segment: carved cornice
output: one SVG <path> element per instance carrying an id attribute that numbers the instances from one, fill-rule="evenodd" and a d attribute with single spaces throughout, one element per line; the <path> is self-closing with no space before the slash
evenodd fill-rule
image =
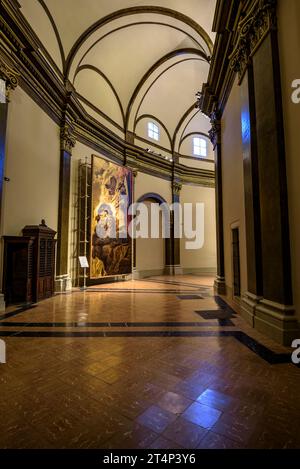
<path id="1" fill-rule="evenodd" d="M 210 117 L 211 128 L 209 132 L 209 136 L 212 143 L 214 150 L 217 145 L 221 143 L 221 117 L 219 112 L 217 111 L 213 111 Z"/>
<path id="2" fill-rule="evenodd" d="M 1 57 L 0 58 L 0 78 L 6 82 L 6 98 L 9 102 L 10 92 L 12 91 L 18 86 L 19 82 L 19 74 L 17 71 L 10 67 L 5 63 Z"/>
<path id="3" fill-rule="evenodd" d="M 276 8 L 277 0 L 257 0 L 252 6 L 251 10 L 249 12 L 238 24 L 238 39 L 234 50 L 229 58 L 230 62 L 230 67 L 238 74 L 241 81 L 250 59 L 269 31 L 277 29 Z"/>
<path id="4" fill-rule="evenodd" d="M 76 140 L 74 136 L 74 126 L 70 124 L 66 123 L 64 123 L 61 128 L 60 134 L 61 150 L 64 151 L 69 152 L 67 153 L 72 154 L 72 151 L 75 146 L 76 142 Z"/>
<path id="5" fill-rule="evenodd" d="M 208 116 L 210 117 L 215 108 L 219 111 L 221 117 L 224 110 L 234 82 L 237 72 L 241 83 L 241 80 L 249 62 L 249 58 L 253 55 L 268 33 L 276 28 L 276 0 L 230 0 L 217 0 L 216 11 L 213 26 L 213 30 L 216 34 L 214 50 L 211 62 L 208 79 L 198 96 L 198 107 Z"/>

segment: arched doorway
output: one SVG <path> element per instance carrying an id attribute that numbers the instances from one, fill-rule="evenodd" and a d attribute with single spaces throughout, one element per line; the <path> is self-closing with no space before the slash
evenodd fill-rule
<path id="1" fill-rule="evenodd" d="M 168 240 L 163 238 L 161 230 L 159 238 L 151 238 L 150 235 L 147 239 L 139 238 L 134 241 L 134 252 L 135 278 L 143 278 L 152 276 L 165 274 L 166 254 L 167 244 Z M 148 228 L 150 234 L 151 226 L 151 221 L 150 216 L 152 203 L 161 205 L 167 203 L 165 199 L 156 193 L 144 193 L 135 203 L 142 203 L 146 205 L 148 209 Z M 160 227 L 162 227 L 162 213 L 160 213 Z"/>

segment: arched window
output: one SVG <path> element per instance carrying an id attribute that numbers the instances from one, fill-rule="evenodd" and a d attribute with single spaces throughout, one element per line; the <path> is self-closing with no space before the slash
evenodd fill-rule
<path id="1" fill-rule="evenodd" d="M 157 141 L 159 140 L 159 127 L 155 124 L 152 122 L 148 122 L 148 137 Z"/>
<path id="2" fill-rule="evenodd" d="M 204 138 L 198 137 L 194 137 L 193 140 L 193 152 L 194 156 L 205 157 L 203 158 L 207 157 L 207 140 Z"/>

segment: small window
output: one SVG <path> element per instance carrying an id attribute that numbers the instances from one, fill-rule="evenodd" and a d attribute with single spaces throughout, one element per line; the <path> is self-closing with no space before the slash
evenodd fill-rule
<path id="1" fill-rule="evenodd" d="M 194 137 L 193 140 L 193 153 L 195 156 L 206 157 L 207 157 L 207 143 L 206 139 L 198 137 Z"/>
<path id="2" fill-rule="evenodd" d="M 148 137 L 153 139 L 157 141 L 159 140 L 159 127 L 155 124 L 152 122 L 148 122 Z"/>

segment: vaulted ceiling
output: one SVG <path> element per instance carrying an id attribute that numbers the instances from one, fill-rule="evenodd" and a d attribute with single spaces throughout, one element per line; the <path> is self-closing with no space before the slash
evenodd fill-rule
<path id="1" fill-rule="evenodd" d="M 211 30 L 216 0 L 19 0 L 21 11 L 46 49 L 58 70 L 73 84 L 86 111 L 104 123 L 115 132 L 124 134 L 128 130 L 133 132 L 138 122 L 145 116 L 152 116 L 164 126 L 174 149 L 178 151 L 180 139 L 191 132 L 198 131 L 206 132 L 208 124 L 204 118 L 195 108 L 196 99 L 195 95 L 207 78 L 214 37 Z"/>

